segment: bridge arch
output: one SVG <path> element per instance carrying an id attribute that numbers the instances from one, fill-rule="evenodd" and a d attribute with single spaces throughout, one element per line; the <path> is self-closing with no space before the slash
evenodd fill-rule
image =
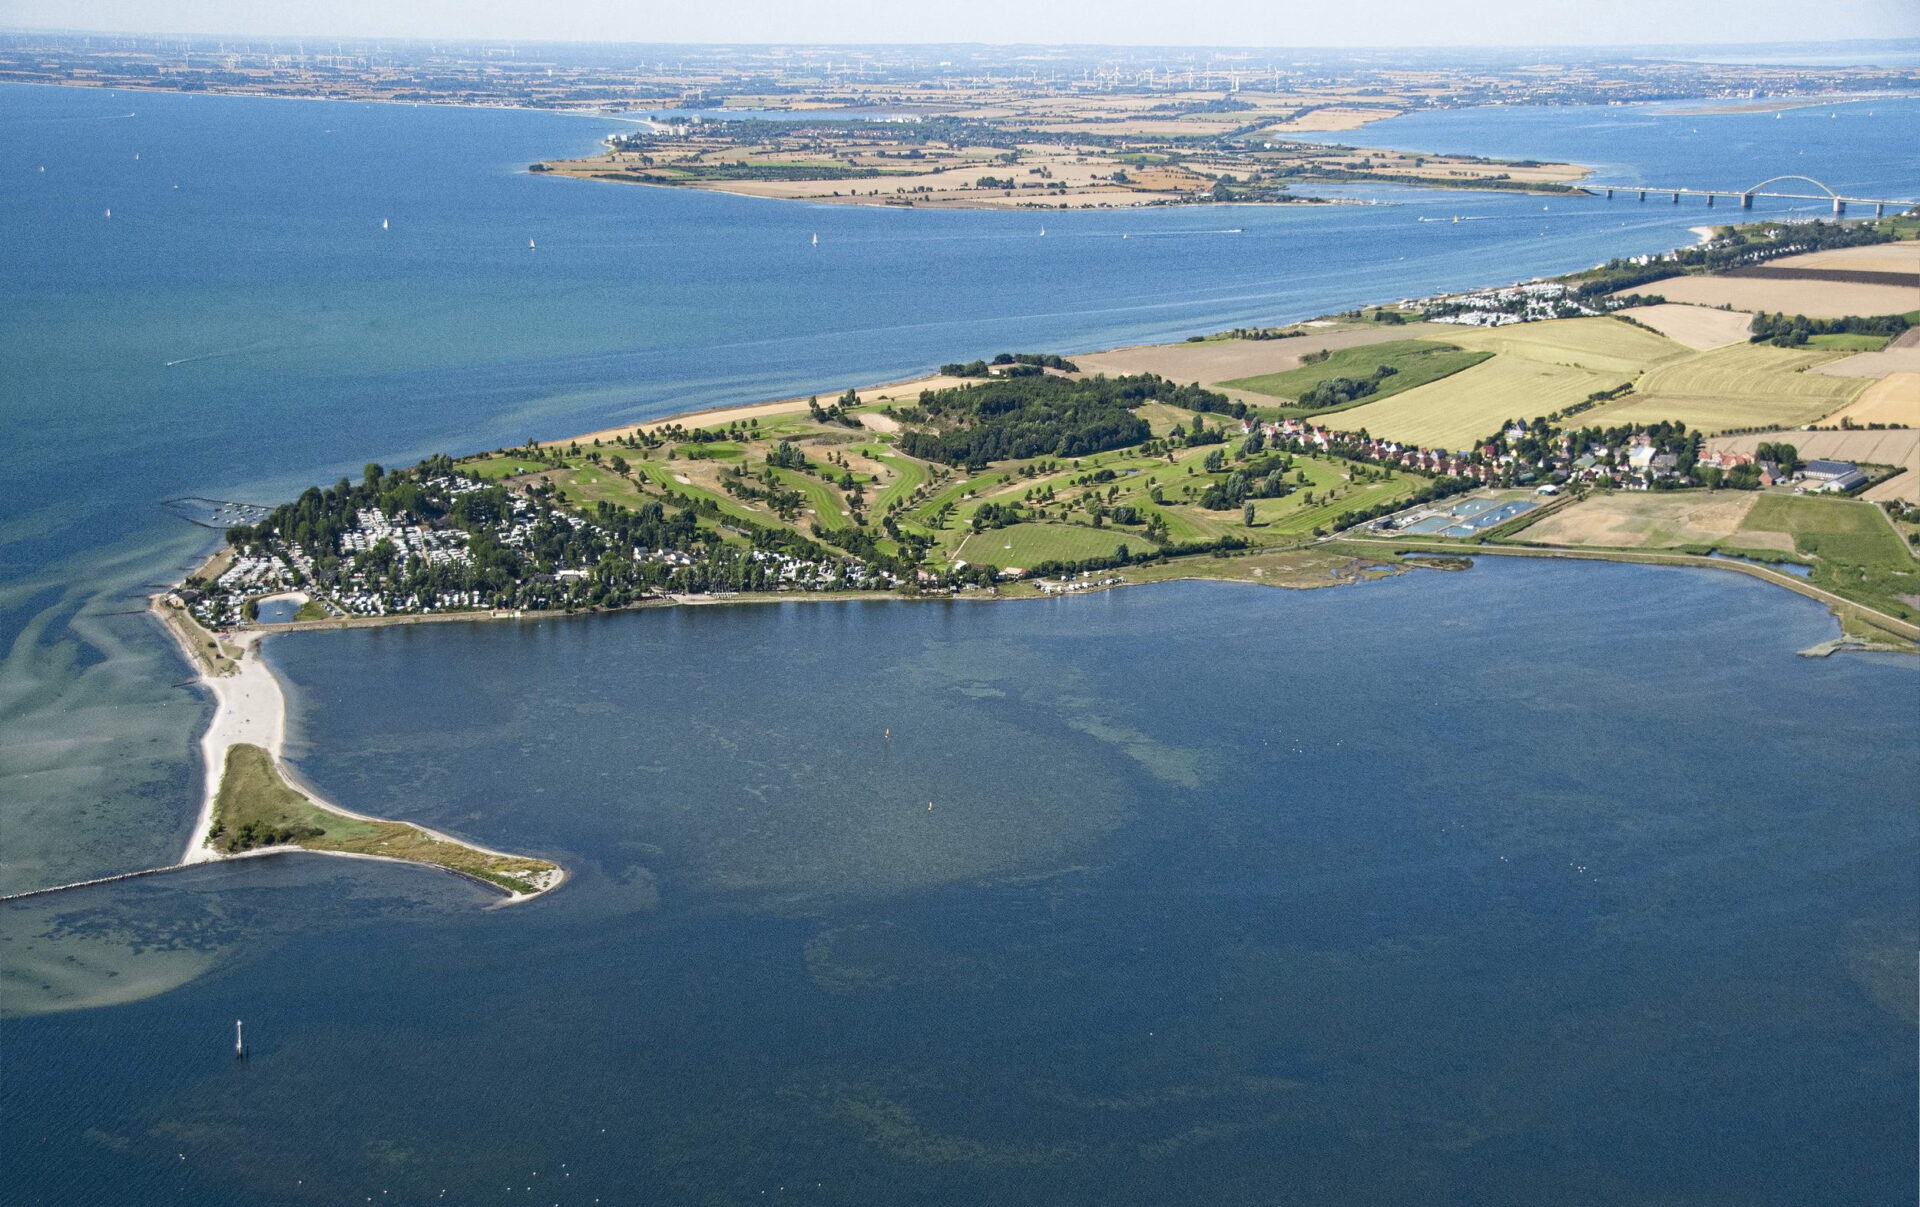
<path id="1" fill-rule="evenodd" d="M 1813 178 L 1796 174 L 1786 174 L 1767 179 L 1742 192 L 1746 195 L 1752 195 L 1772 184 L 1793 180 L 1803 181 L 1824 191 L 1828 197 L 1837 199 L 1841 196 L 1825 183 Z"/>

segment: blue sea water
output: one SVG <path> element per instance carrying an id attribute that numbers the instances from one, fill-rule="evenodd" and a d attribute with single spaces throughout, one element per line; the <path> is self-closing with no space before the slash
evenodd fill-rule
<path id="1" fill-rule="evenodd" d="M 575 879 L 540 903 L 487 913 L 488 891 L 427 872 L 307 858 L 225 866 L 44 900 L 11 919 L 12 943 L 65 952 L 219 953 L 212 972 L 158 997 L 10 1022 L 1 1139 L 15 1203 L 480 1203 L 547 1202 L 1096 1203 L 1347 1203 L 1900 1203 L 1911 1190 L 1915 810 L 1907 762 L 1916 669 L 1890 660 L 1792 657 L 1833 630 L 1819 605 L 1734 575 L 1628 566 L 1507 563 L 1309 592 L 1195 583 L 1011 605 L 824 603 L 656 611 L 613 618 L 288 635 L 270 657 L 297 689 L 298 769 L 345 801 L 561 859 Z M 226 1049 L 233 1017 L 246 1018 L 254 1054 L 238 1065 Z"/>
<path id="2" fill-rule="evenodd" d="M 1791 659 L 1834 629 L 1819 607 L 1733 575 L 1527 564 L 1302 594 L 1198 584 L 1015 607 L 818 604 L 279 638 L 302 771 L 345 804 L 560 858 L 578 878 L 536 905 L 487 913 L 482 890 L 425 872 L 306 858 L 219 867 L 0 906 L 6 1023 L 0 1135 L 11 1200 L 54 1203 L 507 1202 L 563 1182 L 547 1201 L 810 1202 L 1348 1201 L 1877 1202 L 1911 1190 L 1912 730 L 1913 670 L 1877 659 Z M 1687 242 L 1698 207 L 1358 189 L 1375 206 L 1045 214 L 936 213 L 824 207 L 537 178 L 526 162 L 586 150 L 615 124 L 567 116 L 4 87 L 0 103 L 0 401 L 12 452 L 0 513 L 1 891 L 138 868 L 176 855 L 199 789 L 191 748 L 206 713 L 137 598 L 202 556 L 212 540 L 159 505 L 179 495 L 268 502 L 346 472 L 675 411 L 910 376 L 944 360 L 1014 349 L 1078 350 L 1294 318 L 1445 287 L 1490 284 Z M 1798 166 L 1849 191 L 1912 193 L 1911 100 L 1808 126 L 1735 117 L 1711 150 L 1639 110 L 1427 114 L 1370 128 L 1371 143 L 1421 121 L 1434 149 L 1583 159 L 1627 179 L 1734 186 Z M 256 1044 L 246 1066 L 223 1059 L 228 1023 L 246 1015 Z"/>

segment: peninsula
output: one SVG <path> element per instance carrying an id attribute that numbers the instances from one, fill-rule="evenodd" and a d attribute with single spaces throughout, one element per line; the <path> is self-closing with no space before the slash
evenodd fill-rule
<path id="1" fill-rule="evenodd" d="M 258 652 L 262 631 L 215 635 L 199 626 L 172 595 L 154 599 L 153 609 L 174 636 L 215 701 L 215 712 L 200 743 L 205 779 L 203 798 L 181 865 L 294 851 L 425 864 L 480 881 L 507 894 L 506 903 L 525 901 L 557 888 L 566 878 L 563 869 L 550 862 L 488 849 L 418 825 L 371 818 L 327 801 L 297 780 L 283 761 L 286 706 L 281 686 Z"/>
<path id="2" fill-rule="evenodd" d="M 1698 246 L 1499 290 L 1405 301 L 1287 325 L 1197 335 L 1179 343 L 1082 354 L 1007 353 L 950 363 L 922 380 L 672 417 L 390 470 L 378 465 L 228 527 L 225 549 L 153 604 L 217 701 L 202 749 L 208 784 L 184 863 L 291 850 L 422 863 L 474 878 L 525 901 L 564 882 L 558 865 L 342 809 L 300 784 L 283 762 L 284 698 L 258 647 L 272 631 L 533 616 L 679 604 L 814 598 L 1021 599 L 1192 577 L 1314 589 L 1418 570 L 1465 570 L 1477 554 L 1590 558 L 1735 570 L 1822 601 L 1840 618 L 1843 645 L 1914 651 L 1920 627 L 1920 313 L 1852 313 L 1920 280 L 1920 216 L 1841 223 L 1762 223 L 1713 229 Z M 1664 293 L 1727 296 L 1800 277 L 1824 284 L 1827 318 L 1669 303 Z"/>
<path id="3" fill-rule="evenodd" d="M 1500 290 L 1398 303 L 1276 328 L 1229 330 L 1175 344 L 1086 354 L 1006 353 L 947 365 L 920 381 L 650 421 L 390 470 L 377 465 L 227 530 L 228 550 L 175 592 L 181 610 L 210 631 L 248 628 L 262 599 L 292 596 L 300 610 L 283 627 L 316 627 L 827 594 L 1017 598 L 1184 576 L 1317 586 L 1431 563 L 1422 554 L 1492 549 L 1737 565 L 1829 601 L 1855 636 L 1898 645 L 1920 635 L 1920 569 L 1910 552 L 1920 514 L 1913 406 L 1891 401 L 1905 381 L 1920 313 L 1788 318 L 1672 304 L 1654 290 L 1771 279 L 1832 278 L 1834 262 L 1897 266 L 1840 270 L 1866 299 L 1919 249 L 1920 219 L 1721 227 L 1699 246 Z M 1727 500 L 1678 527 L 1652 521 L 1676 500 Z M 1610 539 L 1618 527 L 1562 521 L 1625 509 L 1634 539 Z"/>

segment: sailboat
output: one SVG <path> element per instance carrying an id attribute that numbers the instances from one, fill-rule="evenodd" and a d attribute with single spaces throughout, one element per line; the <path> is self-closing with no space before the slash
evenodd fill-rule
<path id="1" fill-rule="evenodd" d="M 811 246 L 818 246 L 819 242 L 818 234 L 814 233 L 811 237 Z"/>
<path id="2" fill-rule="evenodd" d="M 381 226 L 383 230 L 389 229 L 389 219 L 383 218 Z"/>
<path id="3" fill-rule="evenodd" d="M 105 217 L 110 219 L 112 215 L 112 212 L 110 208 L 105 210 Z"/>
<path id="4" fill-rule="evenodd" d="M 535 250 L 536 246 L 534 239 L 530 238 L 529 241 L 529 250 Z"/>

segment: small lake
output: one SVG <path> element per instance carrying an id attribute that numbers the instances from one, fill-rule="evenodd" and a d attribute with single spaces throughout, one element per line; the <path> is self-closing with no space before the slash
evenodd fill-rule
<path id="1" fill-rule="evenodd" d="M 272 598 L 258 601 L 255 622 L 261 624 L 278 624 L 290 622 L 295 619 L 303 601 L 299 599 Z"/>

